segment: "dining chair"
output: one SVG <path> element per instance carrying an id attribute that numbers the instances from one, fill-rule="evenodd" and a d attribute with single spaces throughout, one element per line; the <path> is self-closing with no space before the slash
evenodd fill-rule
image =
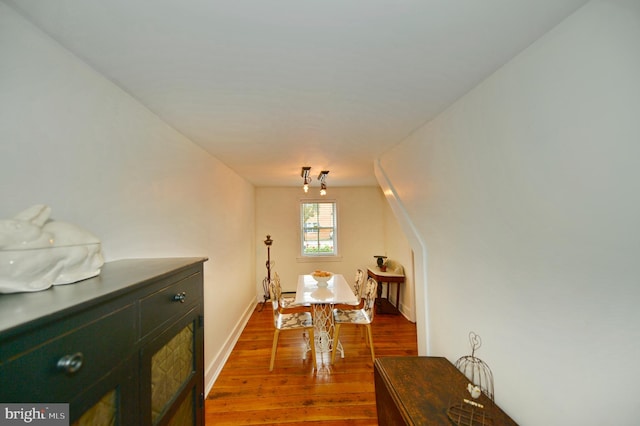
<path id="1" fill-rule="evenodd" d="M 310 304 L 304 304 L 294 305 L 295 296 L 286 297 L 282 291 L 281 283 L 279 275 L 277 272 L 274 272 L 272 282 L 273 280 L 278 289 L 278 292 L 280 295 L 279 301 L 282 308 L 288 308 L 295 309 L 303 311 L 309 311 L 311 306 Z"/>
<path id="2" fill-rule="evenodd" d="M 270 284 L 270 294 L 273 308 L 274 324 L 275 329 L 274 334 L 270 364 L 270 371 L 273 371 L 280 332 L 285 331 L 295 331 L 302 330 L 308 333 L 308 342 L 313 362 L 314 369 L 317 369 L 313 319 L 311 313 L 307 312 L 287 312 L 282 306 L 280 302 L 281 298 L 281 290 L 276 284 L 274 279 Z M 303 357 L 306 360 L 306 350 Z"/>
<path id="3" fill-rule="evenodd" d="M 373 278 L 369 278 L 366 283 L 365 292 L 363 303 L 363 307 L 359 309 L 342 309 L 338 308 L 333 310 L 333 319 L 335 324 L 333 350 L 332 354 L 331 363 L 333 364 L 335 360 L 336 350 L 338 343 L 339 334 L 341 326 L 346 325 L 364 326 L 367 330 L 367 338 L 370 348 L 372 361 L 375 361 L 375 358 L 371 326 L 374 316 L 375 309 L 374 308 L 378 284 Z"/>
<path id="4" fill-rule="evenodd" d="M 286 297 L 282 296 L 282 290 L 280 278 L 278 273 L 274 271 L 273 277 L 273 281 L 277 287 L 278 291 L 278 294 L 280 294 L 279 300 L 280 302 L 280 306 L 285 308 L 292 304 L 296 298 L 292 297 Z"/>
<path id="5" fill-rule="evenodd" d="M 364 307 L 364 302 L 361 295 L 363 287 L 365 276 L 363 269 L 357 269 L 352 290 L 358 301 L 358 304 L 353 305 L 345 304 L 336 304 L 335 307 L 341 309 L 360 309 Z"/>
<path id="6" fill-rule="evenodd" d="M 361 269 L 357 269 L 355 277 L 354 286 L 353 290 L 355 294 L 359 301 L 360 300 L 365 277 L 364 271 Z"/>

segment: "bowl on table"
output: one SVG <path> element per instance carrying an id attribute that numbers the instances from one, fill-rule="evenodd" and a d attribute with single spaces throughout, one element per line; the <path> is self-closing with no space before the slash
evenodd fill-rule
<path id="1" fill-rule="evenodd" d="M 328 281 L 332 278 L 333 274 L 333 273 L 326 271 L 316 270 L 311 273 L 312 278 L 317 282 L 319 287 L 324 287 L 328 286 Z"/>

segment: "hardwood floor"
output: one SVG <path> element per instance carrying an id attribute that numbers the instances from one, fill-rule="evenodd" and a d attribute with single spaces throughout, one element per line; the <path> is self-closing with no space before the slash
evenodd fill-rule
<path id="1" fill-rule="evenodd" d="M 311 357 L 308 353 L 306 361 L 302 359 L 304 344 L 301 331 L 281 332 L 273 373 L 268 371 L 274 331 L 271 305 L 267 304 L 261 312 L 258 305 L 206 400 L 205 405 L 205 417 L 207 426 L 222 425 L 291 425 L 315 423 L 325 425 L 377 425 L 373 368 L 370 352 L 365 339 L 366 332 L 363 327 L 343 326 L 340 331 L 340 339 L 346 352 L 343 359 L 337 353 L 335 365 L 330 365 L 330 355 L 317 353 L 318 371 L 313 371 Z M 417 355 L 416 325 L 400 315 L 375 315 L 372 327 L 375 353 L 376 357 L 392 356 Z"/>

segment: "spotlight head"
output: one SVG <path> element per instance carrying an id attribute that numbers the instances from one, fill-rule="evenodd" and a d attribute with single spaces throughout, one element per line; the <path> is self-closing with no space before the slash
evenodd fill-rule
<path id="1" fill-rule="evenodd" d="M 309 183 L 311 182 L 311 178 L 309 176 L 311 167 L 305 166 L 306 167 L 302 167 L 301 174 L 303 178 L 303 189 L 305 193 L 307 193 L 309 188 Z"/>

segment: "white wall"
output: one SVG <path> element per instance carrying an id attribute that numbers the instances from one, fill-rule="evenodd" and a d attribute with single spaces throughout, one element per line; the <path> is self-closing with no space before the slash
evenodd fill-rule
<path id="1" fill-rule="evenodd" d="M 385 201 L 379 187 L 329 187 L 327 196 L 321 199 L 310 191 L 305 195 L 301 187 L 291 188 L 260 187 L 256 189 L 256 276 L 259 296 L 263 294 L 261 282 L 266 275 L 265 265 L 267 254 L 264 242 L 268 233 L 274 241 L 271 250 L 271 259 L 275 262 L 274 269 L 280 275 L 284 291 L 295 291 L 298 275 L 308 273 L 316 268 L 343 274 L 351 284 L 357 268 L 365 269 L 375 264 L 374 255 L 388 255 L 385 245 Z M 299 202 L 303 200 L 336 201 L 338 216 L 338 238 L 340 261 L 299 261 L 300 253 L 299 216 Z"/>
<path id="2" fill-rule="evenodd" d="M 522 425 L 637 425 L 640 413 L 636 392 L 640 369 L 640 312 L 639 308 L 640 208 L 640 1 L 592 2 L 586 5 L 441 114 L 382 157 L 379 164 L 397 192 L 397 196 L 427 248 L 427 272 L 428 330 L 432 355 L 446 356 L 451 361 L 470 353 L 466 335 L 473 330 L 481 335 L 484 345 L 476 354 L 493 369 L 497 402 Z"/>
<path id="3" fill-rule="evenodd" d="M 207 386 L 223 360 L 230 338 L 250 306 L 255 303 L 254 187 L 166 124 L 134 99 L 101 76 L 0 2 L 0 200 L 0 217 L 7 218 L 33 204 L 42 203 L 52 206 L 52 218 L 77 224 L 96 234 L 102 241 L 106 261 L 122 258 L 202 256 L 210 259 L 205 264 L 205 361 Z M 224 281 L 219 275 L 224 270 Z"/>
<path id="4" fill-rule="evenodd" d="M 411 247 L 402 229 L 388 203 L 384 202 L 384 215 L 385 245 L 386 251 L 392 259 L 403 265 L 405 274 L 405 282 L 401 284 L 399 310 L 412 322 L 416 322 L 415 313 L 415 299 L 413 269 L 413 261 Z M 396 303 L 396 289 L 395 284 L 391 284 L 389 296 L 393 303 Z"/>

